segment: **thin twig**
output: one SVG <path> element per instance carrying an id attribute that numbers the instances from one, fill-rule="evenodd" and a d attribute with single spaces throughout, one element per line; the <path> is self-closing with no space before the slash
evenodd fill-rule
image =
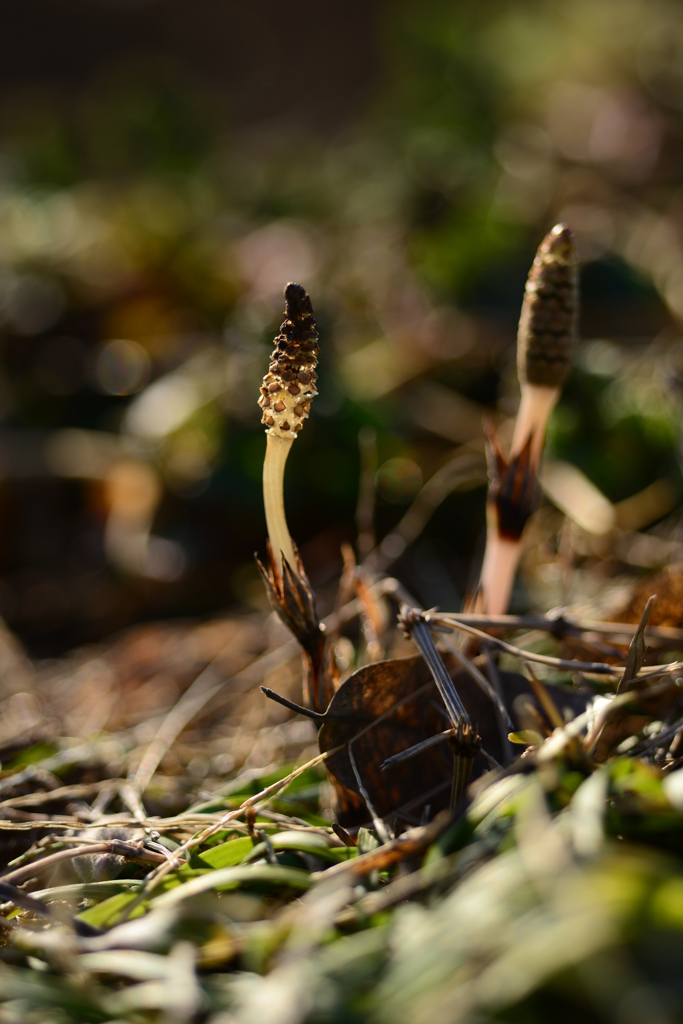
<path id="1" fill-rule="evenodd" d="M 458 722 L 464 720 L 469 722 L 469 716 L 461 700 L 432 638 L 426 614 L 416 609 L 402 608 L 399 622 L 408 633 L 418 648 L 431 673 L 443 700 L 453 726 L 457 726 Z"/>
<path id="2" fill-rule="evenodd" d="M 36 860 L 25 866 L 0 876 L 0 882 L 15 884 L 19 884 L 32 877 L 38 873 L 64 860 L 72 860 L 80 857 L 98 854 L 110 854 L 144 862 L 163 863 L 166 859 L 164 855 L 145 849 L 143 843 L 130 843 L 115 839 L 94 843 L 88 843 L 80 847 L 65 849 Z"/>
<path id="3" fill-rule="evenodd" d="M 305 717 L 317 722 L 325 721 L 326 715 L 312 710 L 288 699 L 268 687 L 260 686 L 261 692 L 269 699 Z"/>
<path id="4" fill-rule="evenodd" d="M 450 652 L 458 661 L 462 667 L 473 679 L 494 704 L 508 732 L 515 730 L 502 697 L 493 684 L 488 680 L 465 654 L 461 651 L 448 634 L 444 634 L 441 639 Z"/>
<path id="5" fill-rule="evenodd" d="M 499 701 L 505 711 L 504 717 L 497 704 L 497 711 L 496 718 L 504 760 L 512 761 L 515 756 L 509 737 L 509 733 L 515 731 L 509 715 L 503 701 L 503 689 L 497 663 L 490 644 L 484 642 L 482 646 L 487 668 L 491 681 L 491 685 L 499 696 Z"/>
<path id="6" fill-rule="evenodd" d="M 293 781 L 310 768 L 324 761 L 344 748 L 345 743 L 315 757 L 296 769 L 283 779 L 276 782 L 242 802 L 239 807 L 224 814 L 209 826 L 179 846 L 173 853 L 170 859 L 153 871 L 147 878 L 144 885 L 134 901 L 124 909 L 122 919 L 127 918 L 134 909 L 150 895 L 167 874 L 181 866 L 184 862 L 185 855 L 192 849 L 200 845 L 231 822 L 240 817 L 243 812 L 276 795 L 286 788 Z"/>
<path id="7" fill-rule="evenodd" d="M 109 789 L 116 791 L 125 780 L 114 779 L 105 779 L 99 782 L 76 784 L 44 792 L 26 794 L 8 798 L 0 802 L 0 809 L 8 807 L 14 808 L 39 806 L 45 802 L 59 801 L 69 798 L 73 799 L 83 797 Z"/>
<path id="8" fill-rule="evenodd" d="M 239 807 L 221 816 L 208 827 L 179 846 L 167 863 L 162 865 L 148 876 L 145 886 L 136 899 L 123 912 L 125 918 L 151 893 L 168 873 L 181 865 L 185 854 L 205 841 L 228 824 L 235 821 L 244 811 L 279 793 L 306 770 L 326 760 L 346 747 L 346 742 L 317 756 L 295 770 L 286 777 L 244 801 Z M 353 743 L 393 713 L 404 704 L 425 692 L 433 685 L 431 681 L 397 703 L 354 735 L 347 743 Z M 389 579 L 390 584 L 397 582 Z"/>
<path id="9" fill-rule="evenodd" d="M 449 728 L 426 739 L 388 758 L 379 766 L 382 771 L 410 759 L 428 749 L 450 738 L 455 735 L 455 728 Z"/>
<path id="10" fill-rule="evenodd" d="M 529 682 L 536 697 L 550 724 L 554 728 L 562 728 L 565 723 L 553 700 L 545 686 L 535 673 L 531 665 L 527 663 L 526 667 L 529 678 Z"/>
<path id="11" fill-rule="evenodd" d="M 543 743 L 534 754 L 532 761 L 545 762 L 553 759 L 559 755 L 573 739 L 578 738 L 596 715 L 592 707 L 573 719 L 562 729 L 557 729 Z M 676 680 L 667 680 L 654 686 L 639 691 L 628 691 L 612 698 L 600 714 L 591 731 L 593 733 L 604 725 L 615 712 L 628 704 L 662 695 L 672 689 L 682 689 L 683 680 Z"/>
<path id="12" fill-rule="evenodd" d="M 450 617 L 446 617 L 436 613 L 430 613 L 429 617 L 431 622 L 443 629 L 456 629 L 485 641 L 514 656 L 554 668 L 600 675 L 619 676 L 623 675 L 623 667 L 603 663 L 583 662 L 543 655 L 523 650 L 500 639 Z M 672 671 L 679 671 L 681 666 L 679 661 L 660 668 L 654 674 L 660 675 Z"/>
<path id="13" fill-rule="evenodd" d="M 234 686 L 245 682 L 252 686 L 255 669 L 261 678 L 290 661 L 299 651 L 297 640 L 291 639 L 274 651 L 270 651 L 253 661 L 244 669 L 228 679 L 221 679 L 216 669 L 216 664 L 232 644 L 228 645 L 219 652 L 197 677 L 164 719 L 144 754 L 131 780 L 131 784 L 139 793 L 143 793 L 164 756 L 175 740 L 189 723 L 223 687 L 230 682 Z"/>
<path id="14" fill-rule="evenodd" d="M 452 816 L 446 812 L 442 812 L 427 825 L 416 828 L 367 853 L 346 861 L 333 865 L 322 872 L 315 872 L 310 876 L 313 882 L 331 879 L 335 877 L 348 875 L 352 878 L 360 878 L 366 876 L 375 870 L 382 870 L 422 853 L 450 826 L 453 820 Z"/>
<path id="15" fill-rule="evenodd" d="M 628 756 L 641 756 L 660 746 L 668 740 L 672 740 L 674 736 L 683 730 L 683 718 L 679 718 L 673 725 L 659 732 L 657 735 L 646 741 L 642 741 L 628 751 Z"/>
<path id="16" fill-rule="evenodd" d="M 348 755 L 360 793 L 365 801 L 375 829 L 381 842 L 385 844 L 390 841 L 390 837 L 384 823 L 377 813 L 371 801 L 371 799 L 363 783 L 359 772 L 357 766 L 351 743 L 348 744 Z"/>
<path id="17" fill-rule="evenodd" d="M 521 629 L 535 629 L 551 633 L 560 638 L 567 636 L 576 636 L 586 633 L 601 633 L 607 635 L 632 636 L 638 631 L 638 624 L 622 623 L 599 620 L 588 620 L 582 621 L 563 615 L 495 615 L 460 613 L 439 613 L 438 619 L 480 628 L 516 630 Z M 683 642 L 683 630 L 665 626 L 647 626 L 645 633 L 646 637 Z"/>

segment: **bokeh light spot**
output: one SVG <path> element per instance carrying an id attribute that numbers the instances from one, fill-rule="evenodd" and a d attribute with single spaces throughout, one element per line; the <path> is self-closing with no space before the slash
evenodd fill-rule
<path id="1" fill-rule="evenodd" d="M 99 353 L 96 364 L 96 377 L 98 385 L 104 393 L 123 396 L 137 393 L 144 387 L 149 378 L 151 366 L 149 357 L 145 349 L 135 341 L 120 339 L 107 342 Z"/>
<path id="2" fill-rule="evenodd" d="M 422 486 L 422 473 L 417 463 L 407 458 L 397 457 L 387 460 L 379 469 L 376 476 L 376 485 L 378 493 L 385 501 L 395 504 L 405 504 L 411 502 Z"/>

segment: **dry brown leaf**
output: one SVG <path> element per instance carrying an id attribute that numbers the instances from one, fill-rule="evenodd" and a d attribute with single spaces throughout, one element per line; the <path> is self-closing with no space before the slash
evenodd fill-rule
<path id="1" fill-rule="evenodd" d="M 432 813 L 448 805 L 454 758 L 446 741 L 384 771 L 380 767 L 385 760 L 443 731 L 449 724 L 443 703 L 427 666 L 420 656 L 372 663 L 360 669 L 343 683 L 331 701 L 318 737 L 321 753 L 353 741 L 354 757 L 363 783 L 378 814 L 384 818 L 404 808 L 413 817 L 419 819 L 425 806 L 430 805 Z M 503 757 L 500 734 L 492 703 L 452 657 L 446 656 L 445 663 L 467 712 L 482 738 L 483 748 L 498 761 Z M 342 801 L 349 804 L 349 794 L 361 794 L 346 746 L 327 760 L 327 767 Z M 510 707 L 518 693 L 529 693 L 528 681 L 516 673 L 501 673 L 506 702 Z M 350 825 L 367 822 L 369 813 L 362 803 L 352 808 L 339 807 L 340 823 Z M 478 777 L 489 765 L 482 754 L 475 760 L 472 778 Z"/>

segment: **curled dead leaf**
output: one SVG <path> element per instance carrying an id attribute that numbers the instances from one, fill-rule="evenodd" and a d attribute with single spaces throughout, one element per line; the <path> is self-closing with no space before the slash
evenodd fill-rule
<path id="1" fill-rule="evenodd" d="M 420 656 L 368 664 L 348 678 L 334 695 L 322 721 L 318 739 L 321 753 L 342 746 L 326 763 L 332 782 L 340 796 L 339 819 L 344 826 L 368 822 L 368 813 L 365 806 L 348 808 L 349 794 L 361 795 L 348 753 L 348 743 L 352 743 L 357 768 L 374 807 L 381 818 L 402 812 L 409 820 L 419 820 L 428 805 L 432 814 L 448 806 L 453 772 L 453 757 L 448 742 L 436 743 L 413 757 L 382 770 L 383 763 L 393 756 L 443 732 L 449 725 L 445 707 L 427 665 Z M 481 737 L 483 749 L 497 761 L 504 760 L 501 739 L 493 704 L 472 679 L 451 656 L 446 655 L 445 664 L 468 714 Z M 501 672 L 501 680 L 506 706 L 511 707 L 519 693 L 531 694 L 528 681 L 520 674 Z M 483 754 L 478 754 L 474 761 L 472 779 L 481 775 L 490 765 Z"/>

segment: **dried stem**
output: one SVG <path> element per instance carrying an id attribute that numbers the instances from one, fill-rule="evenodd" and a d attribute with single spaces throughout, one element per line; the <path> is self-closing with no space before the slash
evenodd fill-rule
<path id="1" fill-rule="evenodd" d="M 499 718 L 501 718 L 506 730 L 505 737 L 507 737 L 507 733 L 514 730 L 508 711 L 500 694 L 491 683 L 447 634 L 443 638 L 443 643 L 458 661 L 464 670 L 468 673 L 496 707 Z"/>
<path id="2" fill-rule="evenodd" d="M 469 721 L 461 720 L 455 729 L 454 735 L 449 741 L 454 757 L 453 775 L 450 802 L 450 810 L 452 814 L 464 796 L 470 781 L 473 762 L 481 748 L 481 740 L 476 730 Z"/>
<path id="3" fill-rule="evenodd" d="M 443 701 L 452 725 L 457 728 L 460 721 L 470 722 L 469 717 L 431 635 L 430 628 L 425 613 L 418 609 L 402 606 L 398 622 L 410 636 L 418 648 L 432 675 Z"/>
<path id="4" fill-rule="evenodd" d="M 135 900 L 122 911 L 121 920 L 125 920 L 157 887 L 168 874 L 182 865 L 189 851 L 199 846 L 212 836 L 240 817 L 247 810 L 254 807 L 282 792 L 293 781 L 310 768 L 325 761 L 344 747 L 342 745 L 318 755 L 297 768 L 284 778 L 277 781 L 242 802 L 238 808 L 229 811 L 214 820 L 210 825 L 191 837 L 178 847 L 163 864 L 149 874 Z M 91 846 L 87 852 L 92 852 Z"/>
<path id="5" fill-rule="evenodd" d="M 623 669 L 619 666 L 598 662 L 592 663 L 575 661 L 538 654 L 523 650 L 505 642 L 463 622 L 453 619 L 449 620 L 437 614 L 432 614 L 430 620 L 442 628 L 459 630 L 478 639 L 483 640 L 506 652 L 526 660 L 547 665 L 552 668 L 565 669 L 600 675 L 619 676 L 623 675 Z M 679 668 L 680 663 L 673 663 L 658 670 L 656 674 L 660 675 Z"/>
<path id="6" fill-rule="evenodd" d="M 361 795 L 365 801 L 368 810 L 372 819 L 373 825 L 382 844 L 385 844 L 391 840 L 384 823 L 377 813 L 372 803 L 369 795 L 360 775 L 353 751 L 351 741 L 348 746 L 348 754 L 352 769 Z"/>
<path id="7" fill-rule="evenodd" d="M 120 840 L 115 839 L 96 843 L 85 843 L 80 847 L 62 850 L 34 861 L 23 867 L 7 873 L 0 878 L 1 882 L 17 885 L 34 876 L 45 869 L 65 860 L 71 860 L 85 856 L 92 856 L 96 854 L 111 854 L 133 860 L 158 864 L 166 861 L 167 857 L 159 853 L 146 849 L 143 843 L 134 842 L 130 843 Z"/>
<path id="8" fill-rule="evenodd" d="M 530 615 L 447 613 L 440 613 L 432 618 L 442 623 L 462 624 L 482 629 L 520 630 L 524 629 L 545 631 L 559 638 L 570 636 L 581 636 L 587 633 L 595 633 L 619 637 L 632 637 L 638 630 L 638 624 L 613 622 L 598 620 L 575 620 L 565 615 Z M 648 640 L 658 639 L 679 646 L 683 641 L 683 631 L 674 627 L 647 625 L 644 633 Z"/>

